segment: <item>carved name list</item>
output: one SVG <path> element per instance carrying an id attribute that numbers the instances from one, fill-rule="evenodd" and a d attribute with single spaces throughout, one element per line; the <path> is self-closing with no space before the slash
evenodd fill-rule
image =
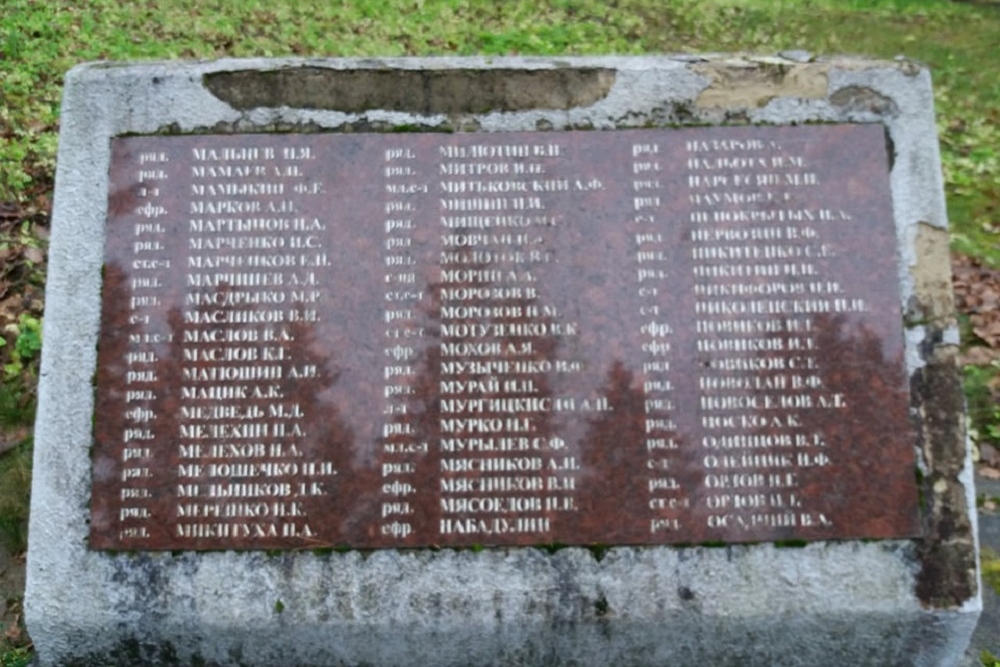
<path id="1" fill-rule="evenodd" d="M 222 135 L 118 138 L 113 143 L 101 338 L 97 379 L 91 544 L 99 549 L 186 549 L 676 543 L 909 536 L 919 533 L 885 142 L 881 126 L 824 126 L 447 135 L 437 134 Z"/>

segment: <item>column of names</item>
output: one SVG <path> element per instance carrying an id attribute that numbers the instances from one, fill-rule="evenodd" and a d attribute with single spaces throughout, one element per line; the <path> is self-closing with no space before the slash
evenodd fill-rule
<path id="1" fill-rule="evenodd" d="M 440 322 L 440 387 L 441 513 L 439 532 L 444 539 L 453 536 L 531 535 L 539 541 L 550 541 L 553 516 L 576 511 L 574 493 L 579 462 L 556 431 L 557 414 L 575 411 L 575 400 L 552 390 L 550 374 L 574 372 L 580 362 L 558 358 L 559 340 L 577 335 L 577 324 L 564 317 L 559 307 L 547 298 L 541 276 L 554 259 L 546 244 L 558 225 L 567 223 L 550 212 L 553 197 L 569 192 L 572 186 L 560 163 L 565 162 L 565 146 L 556 143 L 444 146 L 438 152 L 441 243 Z"/>
<path id="2" fill-rule="evenodd" d="M 704 501 L 708 511 L 707 526 L 719 530 L 754 530 L 830 524 L 820 506 L 805 507 L 799 492 L 803 476 L 831 464 L 822 433 L 809 429 L 808 410 L 845 410 L 846 401 L 842 393 L 825 391 L 815 339 L 818 318 L 833 313 L 865 309 L 864 301 L 846 298 L 838 282 L 825 277 L 837 250 L 824 241 L 823 227 L 847 219 L 846 214 L 817 207 L 812 196 L 822 181 L 793 144 L 785 145 L 761 139 L 689 141 L 685 143 L 691 249 L 694 277 L 696 353 L 703 361 L 698 381 Z"/>
<path id="3" fill-rule="evenodd" d="M 299 214 L 296 199 L 321 193 L 322 181 L 307 182 L 309 164 L 315 159 L 310 149 L 245 146 L 190 149 L 189 195 L 184 218 L 186 264 L 180 274 L 183 305 L 171 313 L 173 334 L 180 342 L 177 408 L 177 497 L 175 538 L 179 541 L 231 537 L 249 541 L 315 536 L 304 501 L 327 495 L 326 485 L 336 473 L 330 462 L 307 455 L 308 418 L 298 397 L 301 385 L 313 385 L 321 371 L 296 344 L 299 329 L 319 322 L 316 306 L 326 294 L 317 273 L 328 261 L 324 251 L 326 222 Z"/>

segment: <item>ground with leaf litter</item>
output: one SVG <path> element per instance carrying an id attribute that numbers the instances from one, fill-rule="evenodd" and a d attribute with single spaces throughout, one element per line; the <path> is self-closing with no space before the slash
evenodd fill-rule
<path id="1" fill-rule="evenodd" d="M 963 331 L 964 346 L 960 361 L 964 371 L 970 413 L 973 417 L 974 428 L 973 439 L 977 446 L 978 474 L 985 479 L 1000 480 L 1000 270 L 990 268 L 965 256 L 957 255 L 953 257 L 954 288 Z M 999 499 L 987 495 L 982 498 L 981 508 L 986 511 L 997 511 Z"/>
<path id="2" fill-rule="evenodd" d="M 26 663 L 30 654 L 30 640 L 23 626 L 23 598 L 25 582 L 26 527 L 30 482 L 31 432 L 34 416 L 44 297 L 43 293 L 52 179 L 37 173 L 38 178 L 22 202 L 0 201 L 0 666 L 11 667 Z"/>

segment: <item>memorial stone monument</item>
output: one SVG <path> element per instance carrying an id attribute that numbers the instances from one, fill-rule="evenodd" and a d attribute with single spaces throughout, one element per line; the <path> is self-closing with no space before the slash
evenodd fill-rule
<path id="1" fill-rule="evenodd" d="M 79 66 L 67 75 L 59 154 L 38 417 L 26 612 L 40 665 L 950 665 L 963 652 L 980 610 L 974 514 L 950 291 L 946 225 L 928 72 L 909 61 L 817 60 L 791 53 L 789 58 L 707 57 L 516 59 L 264 60 Z"/>

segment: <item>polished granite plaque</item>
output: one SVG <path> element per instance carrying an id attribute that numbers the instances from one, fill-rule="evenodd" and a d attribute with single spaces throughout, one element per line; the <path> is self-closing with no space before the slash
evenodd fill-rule
<path id="1" fill-rule="evenodd" d="M 494 134 L 285 134 L 122 137 L 113 143 L 96 404 L 91 546 L 100 549 L 244 549 L 569 544 L 646 544 L 901 537 L 919 535 L 917 501 L 885 137 L 879 124 Z"/>

